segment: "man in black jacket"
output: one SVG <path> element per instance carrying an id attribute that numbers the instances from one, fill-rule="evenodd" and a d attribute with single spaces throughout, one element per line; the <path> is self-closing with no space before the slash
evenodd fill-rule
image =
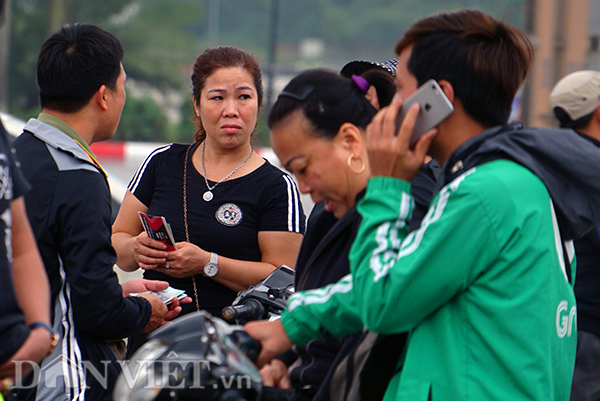
<path id="1" fill-rule="evenodd" d="M 78 24 L 64 27 L 45 41 L 39 55 L 37 69 L 42 111 L 36 119 L 29 120 L 22 135 L 16 139 L 14 146 L 19 155 L 25 175 L 34 188 L 25 197 L 28 214 L 50 281 L 53 313 L 52 318 L 54 328 L 61 336 L 61 341 L 54 353 L 45 360 L 40 372 L 34 371 L 32 388 L 21 389 L 18 398 L 40 400 L 111 399 L 112 388 L 121 367 L 109 341 L 129 336 L 141 330 L 149 331 L 161 324 L 164 318 L 173 315 L 158 297 L 148 294 L 132 297 L 124 295 L 146 289 L 139 281 L 120 286 L 113 267 L 117 257 L 111 245 L 111 211 L 110 192 L 105 173 L 89 147 L 92 142 L 111 139 L 117 128 L 125 101 L 125 72 L 122 65 L 123 49 L 119 40 L 111 34 L 93 25 Z"/>
<path id="2" fill-rule="evenodd" d="M 600 400 L 600 330 L 600 226 L 597 226 L 582 238 L 574 242 L 577 264 L 575 286 L 575 292 L 578 313 L 577 320 L 578 335 L 577 342 L 577 351 L 571 396 L 571 401 L 583 401 Z M 583 138 L 589 140 L 589 147 L 600 147 L 600 72 L 588 70 L 575 72 L 566 76 L 557 83 L 550 95 L 550 101 L 555 115 L 559 121 L 561 128 L 572 128 Z M 588 166 L 593 169 L 598 166 Z"/>

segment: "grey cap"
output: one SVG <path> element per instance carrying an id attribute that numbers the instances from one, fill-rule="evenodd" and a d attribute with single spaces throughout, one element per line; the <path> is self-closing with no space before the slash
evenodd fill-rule
<path id="1" fill-rule="evenodd" d="M 564 110 L 573 121 L 590 114 L 600 106 L 600 71 L 586 70 L 572 73 L 561 79 L 554 87 L 550 95 L 550 102 L 552 109 L 559 107 Z"/>

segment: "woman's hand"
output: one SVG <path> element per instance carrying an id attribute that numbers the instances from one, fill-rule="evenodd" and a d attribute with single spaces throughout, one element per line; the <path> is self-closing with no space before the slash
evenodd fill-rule
<path id="1" fill-rule="evenodd" d="M 288 368 L 282 360 L 278 359 L 273 359 L 260 370 L 261 375 L 263 380 L 263 386 L 282 388 L 291 388 L 291 383 L 290 379 L 288 375 Z"/>
<path id="2" fill-rule="evenodd" d="M 176 244 L 177 250 L 169 252 L 165 263 L 154 269 L 159 272 L 178 278 L 189 277 L 202 273 L 203 266 L 210 260 L 210 254 L 199 247 L 193 244 L 186 242 L 180 242 Z"/>
<path id="3" fill-rule="evenodd" d="M 166 245 L 163 243 L 149 238 L 145 231 L 143 231 L 134 238 L 133 251 L 133 256 L 139 267 L 146 270 L 150 270 L 166 264 L 168 253 L 166 250 Z"/>
<path id="4" fill-rule="evenodd" d="M 257 365 L 261 367 L 278 355 L 290 349 L 293 344 L 285 331 L 280 319 L 273 321 L 268 321 L 250 322 L 245 325 L 244 329 L 251 337 L 260 342 L 262 349 L 257 361 Z"/>
<path id="5" fill-rule="evenodd" d="M 396 117 L 402 106 L 402 100 L 396 96 L 392 103 L 378 112 L 366 129 L 366 144 L 372 176 L 385 176 L 394 177 L 408 181 L 412 180 L 423 163 L 430 145 L 438 130 L 432 130 L 422 136 L 412 149 L 409 145 L 410 139 L 419 111 L 419 105 L 415 104 L 410 107 L 398 131 L 396 127 Z"/>

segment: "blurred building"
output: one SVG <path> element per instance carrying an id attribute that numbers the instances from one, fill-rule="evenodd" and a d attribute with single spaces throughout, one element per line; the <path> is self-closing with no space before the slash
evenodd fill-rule
<path id="1" fill-rule="evenodd" d="M 520 119 L 528 125 L 537 126 L 547 126 L 555 125 L 549 103 L 549 93 L 557 81 L 569 73 L 584 69 L 591 69 L 600 70 L 600 0 L 526 0 L 525 4 L 526 8 L 525 29 L 534 45 L 535 55 L 534 64 L 529 78 L 523 90 L 521 102 L 522 107 Z"/>

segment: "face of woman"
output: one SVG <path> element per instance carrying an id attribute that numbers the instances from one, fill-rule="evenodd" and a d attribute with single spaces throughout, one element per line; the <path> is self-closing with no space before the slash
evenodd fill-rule
<path id="1" fill-rule="evenodd" d="M 310 194 L 312 199 L 316 203 L 324 201 L 326 210 L 333 213 L 336 217 L 340 218 L 354 205 L 357 192 L 355 190 L 359 176 L 350 172 L 347 165 L 347 160 L 350 154 L 350 149 L 344 145 L 339 135 L 332 139 L 324 138 L 311 134 L 313 128 L 301 112 L 295 112 L 283 120 L 271 130 L 271 138 L 272 146 L 283 167 L 295 175 L 299 185 L 300 192 Z"/>
<path id="2" fill-rule="evenodd" d="M 244 69 L 236 67 L 229 67 L 216 70 L 206 80 L 205 85 L 200 94 L 200 103 L 194 105 L 197 114 L 200 118 L 207 135 L 207 140 L 215 142 L 224 147 L 234 147 L 248 142 L 257 122 L 258 112 L 258 98 L 252 75 Z"/>

